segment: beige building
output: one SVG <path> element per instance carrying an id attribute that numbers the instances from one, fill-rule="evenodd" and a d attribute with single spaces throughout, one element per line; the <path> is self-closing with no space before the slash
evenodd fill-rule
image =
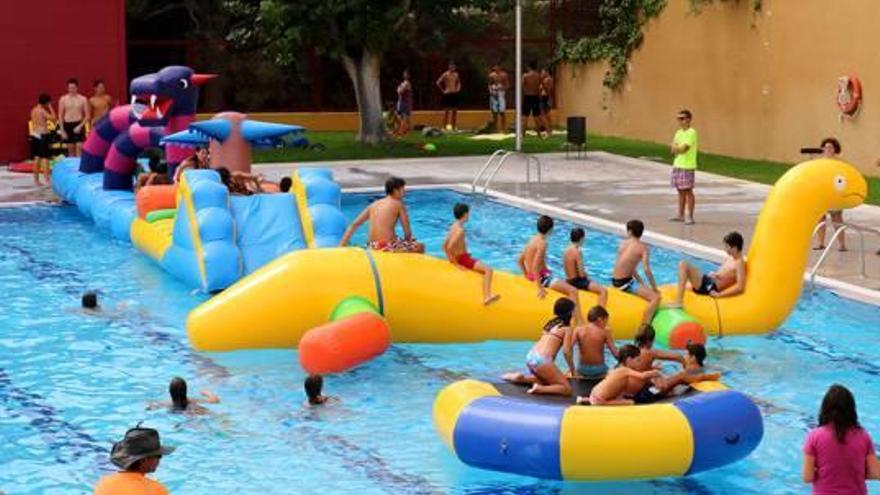
<path id="1" fill-rule="evenodd" d="M 586 115 L 590 132 L 629 137 L 665 143 L 670 141 L 676 125 L 674 118 L 678 109 L 689 108 L 694 112 L 694 125 L 700 133 L 701 151 L 787 162 L 801 162 L 800 147 L 816 147 L 824 136 L 835 136 L 842 142 L 842 156 L 870 175 L 880 175 L 880 168 L 873 165 L 880 155 L 880 4 L 875 0 L 764 0 L 761 12 L 753 12 L 750 0 L 722 2 L 717 0 L 697 14 L 690 11 L 690 0 L 670 0 L 662 14 L 647 25 L 643 45 L 633 54 L 628 78 L 618 92 L 603 87 L 604 62 L 577 67 L 561 67 L 557 75 L 559 116 Z M 842 118 L 837 104 L 838 77 L 855 76 L 861 81 L 865 97 L 860 111 L 852 118 Z"/>

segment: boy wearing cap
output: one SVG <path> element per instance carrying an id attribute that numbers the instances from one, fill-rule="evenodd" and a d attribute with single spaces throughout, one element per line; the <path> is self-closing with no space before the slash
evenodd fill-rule
<path id="1" fill-rule="evenodd" d="M 158 432 L 154 429 L 137 426 L 127 431 L 123 440 L 114 444 L 111 451 L 111 462 L 122 470 L 121 471 L 101 478 L 95 488 L 94 495 L 124 495 L 138 493 L 149 495 L 169 495 L 168 490 L 160 482 L 146 477 L 146 474 L 155 472 L 163 455 L 167 455 L 173 452 L 175 447 L 161 446 Z"/>

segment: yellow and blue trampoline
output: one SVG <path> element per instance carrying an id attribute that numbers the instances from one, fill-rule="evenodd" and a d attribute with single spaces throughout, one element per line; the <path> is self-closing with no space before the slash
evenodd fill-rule
<path id="1" fill-rule="evenodd" d="M 726 388 L 718 382 L 700 382 L 682 395 L 656 404 L 628 406 L 575 406 L 571 397 L 527 396 L 524 388 L 512 384 L 462 380 L 448 386 L 439 393 L 434 405 L 434 420 L 439 434 L 460 460 L 473 467 L 550 479 L 577 481 L 617 480 L 689 475 L 730 464 L 749 455 L 759 444 L 763 435 L 763 421 L 757 406 L 746 395 Z"/>

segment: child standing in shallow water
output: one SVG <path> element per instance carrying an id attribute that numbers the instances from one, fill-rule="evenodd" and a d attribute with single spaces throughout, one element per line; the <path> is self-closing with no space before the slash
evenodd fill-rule
<path id="1" fill-rule="evenodd" d="M 458 202 L 453 209 L 455 221 L 450 228 L 443 245 L 444 252 L 451 263 L 463 270 L 472 270 L 483 274 L 483 304 L 488 305 L 498 300 L 500 295 L 492 294 L 491 287 L 493 271 L 490 267 L 472 258 L 467 249 L 464 225 L 469 218 L 469 206 Z"/>
<path id="2" fill-rule="evenodd" d="M 830 387 L 823 400 L 818 419 L 819 426 L 808 433 L 804 446 L 803 480 L 813 486 L 812 494 L 816 495 L 837 494 L 867 494 L 866 479 L 880 479 L 880 464 L 877 459 L 871 437 L 859 424 L 855 401 L 851 392 L 845 387 L 835 384 Z"/>

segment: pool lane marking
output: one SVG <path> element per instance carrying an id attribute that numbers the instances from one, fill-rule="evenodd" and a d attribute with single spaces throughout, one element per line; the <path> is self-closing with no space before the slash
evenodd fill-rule
<path id="1" fill-rule="evenodd" d="M 384 309 L 384 301 L 381 280 L 375 260 L 369 249 L 363 249 L 368 259 L 374 280 L 374 284 L 376 291 L 377 302 L 379 314 L 384 317 L 385 316 Z"/>

